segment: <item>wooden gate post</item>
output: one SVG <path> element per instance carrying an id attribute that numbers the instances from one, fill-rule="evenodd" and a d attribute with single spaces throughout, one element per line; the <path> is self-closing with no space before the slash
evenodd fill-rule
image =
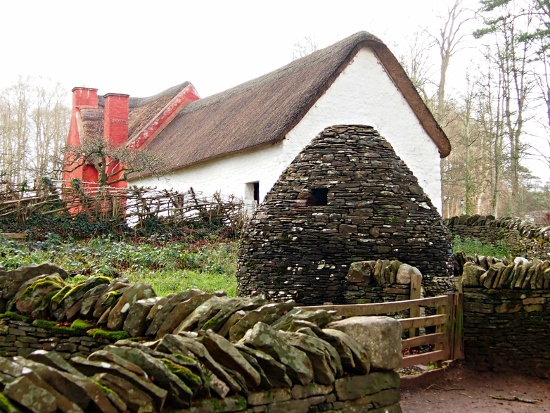
<path id="1" fill-rule="evenodd" d="M 421 286 L 422 276 L 419 274 L 412 274 L 410 284 L 410 300 L 421 299 Z M 417 305 L 415 305 L 410 308 L 409 313 L 409 317 L 411 318 L 420 317 L 420 307 Z M 409 338 L 415 337 L 417 328 L 410 328 L 409 331 Z"/>

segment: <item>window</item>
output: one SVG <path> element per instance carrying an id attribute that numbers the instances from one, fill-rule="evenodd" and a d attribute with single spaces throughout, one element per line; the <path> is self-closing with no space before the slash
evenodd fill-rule
<path id="1" fill-rule="evenodd" d="M 328 188 L 313 188 L 310 193 L 310 196 L 308 200 L 308 205 L 311 206 L 320 206 L 327 205 Z"/>

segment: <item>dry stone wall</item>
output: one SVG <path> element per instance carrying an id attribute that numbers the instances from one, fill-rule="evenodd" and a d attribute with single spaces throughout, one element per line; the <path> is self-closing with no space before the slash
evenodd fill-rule
<path id="1" fill-rule="evenodd" d="M 550 329 L 550 262 L 530 261 L 517 257 L 514 263 L 485 257 L 478 257 L 473 261 L 465 262 L 462 279 L 464 299 L 464 345 L 466 361 L 477 368 L 498 371 L 520 372 L 524 374 L 550 378 Z"/>
<path id="2" fill-rule="evenodd" d="M 265 294 L 269 300 L 283 301 L 291 298 L 302 304 L 345 303 L 348 284 L 345 278 L 351 262 L 367 260 L 398 260 L 415 266 L 422 272 L 424 285 L 430 295 L 448 291 L 449 285 L 445 279 L 450 276 L 450 258 L 452 253 L 450 239 L 439 215 L 407 166 L 395 153 L 390 144 L 370 126 L 339 125 L 325 129 L 303 150 L 283 173 L 258 209 L 247 227 L 242 244 L 237 277 L 239 294 L 250 296 Z M 443 279 L 442 283 L 433 283 L 436 278 Z"/>
<path id="3" fill-rule="evenodd" d="M 15 356 L 26 356 L 32 352 L 38 350 L 50 351 L 54 350 L 60 354 L 63 358 L 67 359 L 73 356 L 81 356 L 86 357 L 92 352 L 114 342 L 115 341 L 100 337 L 96 338 L 83 334 L 66 334 L 56 333 L 49 329 L 35 326 L 27 322 L 7 317 L 0 319 L 0 356 L 8 357 Z"/>
<path id="4" fill-rule="evenodd" d="M 544 227 L 537 226 L 523 221 L 517 218 L 505 218 L 497 219 L 493 216 L 482 216 L 478 215 L 468 216 L 464 216 L 448 218 L 444 221 L 452 237 L 459 235 L 463 239 L 479 240 L 488 244 L 495 245 L 502 243 L 511 252 L 512 256 L 523 256 L 529 259 L 537 258 L 544 260 L 550 259 L 550 226 Z"/>
<path id="5" fill-rule="evenodd" d="M 0 292 L 6 311 L 0 318 L 0 410 L 10 412 L 149 412 L 176 411 L 184 413 L 289 411 L 306 413 L 319 411 L 400 412 L 399 375 L 394 371 L 401 362 L 401 323 L 390 317 L 358 317 L 341 320 L 329 311 L 298 308 L 293 301 L 269 303 L 262 297 L 234 298 L 192 290 L 157 298 L 149 285 L 99 277 L 91 277 L 77 284 L 66 284 L 64 271 L 51 263 L 0 272 Z M 112 344 L 88 336 L 100 332 L 99 327 L 103 328 L 102 334 L 122 334 L 133 339 L 121 339 Z M 56 321 L 39 320 L 37 314 Z M 64 331 L 75 329 L 74 335 Z"/>

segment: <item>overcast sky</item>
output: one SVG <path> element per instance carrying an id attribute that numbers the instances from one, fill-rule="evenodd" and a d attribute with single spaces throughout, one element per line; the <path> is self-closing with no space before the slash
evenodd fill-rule
<path id="1" fill-rule="evenodd" d="M 366 30 L 379 37 L 397 54 L 398 45 L 406 42 L 419 27 L 438 25 L 437 16 L 445 11 L 455 0 L 385 0 L 339 1 L 279 0 L 274 2 L 238 0 L 229 1 L 157 0 L 146 1 L 108 0 L 81 1 L 51 0 L 2 0 L 0 5 L 2 62 L 0 66 L 0 89 L 17 80 L 18 75 L 43 76 L 59 82 L 68 90 L 75 86 L 97 87 L 100 93 L 126 93 L 132 96 L 148 96 L 185 81 L 192 82 L 202 97 L 221 91 L 280 67 L 291 60 L 294 44 L 309 36 L 322 48 L 361 30 Z"/>
<path id="2" fill-rule="evenodd" d="M 40 76 L 62 84 L 67 91 L 67 103 L 70 104 L 70 90 L 77 85 L 98 88 L 100 93 L 123 93 L 139 97 L 150 96 L 189 80 L 203 97 L 219 92 L 281 67 L 291 60 L 294 44 L 298 42 L 303 44 L 306 36 L 314 40 L 320 49 L 361 30 L 366 30 L 382 39 L 397 56 L 410 44 L 414 33 L 428 26 L 434 34 L 441 25 L 441 20 L 455 0 L 338 0 L 334 1 L 310 0 L 278 0 L 273 2 L 242 0 L 149 0 L 94 0 L 88 1 L 66 0 L 0 0 L 0 13 L 2 20 L 0 27 L 0 90 L 17 81 L 18 76 Z M 473 47 L 464 49 L 454 56 L 451 65 L 447 93 L 457 95 L 464 90 L 464 75 L 476 55 Z M 473 9 L 479 6 L 478 0 L 464 0 L 463 4 Z M 433 55 L 434 72 L 438 65 L 438 57 Z M 463 46 L 478 44 L 470 38 Z M 541 164 L 540 175 L 549 170 Z M 470 24 L 468 33 L 476 27 Z"/>

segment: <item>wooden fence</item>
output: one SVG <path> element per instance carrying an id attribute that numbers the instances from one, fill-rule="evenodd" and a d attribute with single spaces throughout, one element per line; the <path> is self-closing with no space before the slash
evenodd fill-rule
<path id="1" fill-rule="evenodd" d="M 44 216 L 52 214 L 70 214 L 83 213 L 103 222 L 125 222 L 137 228 L 152 220 L 159 219 L 178 225 L 187 225 L 195 222 L 210 223 L 219 223 L 229 227 L 236 233 L 242 230 L 246 218 L 243 201 L 235 197 L 222 197 L 219 193 L 206 197 L 192 188 L 184 192 L 140 187 L 118 188 L 99 188 L 92 183 L 78 182 L 51 182 L 50 186 L 32 190 L 22 191 L 9 190 L 0 192 L 0 219 L 22 226 L 32 216 Z"/>
<path id="2" fill-rule="evenodd" d="M 401 317 L 408 312 L 408 317 L 398 319 L 404 329 L 409 331 L 408 337 L 402 340 L 402 350 L 422 347 L 425 352 L 404 355 L 402 361 L 401 368 L 417 365 L 433 363 L 440 365 L 442 361 L 461 359 L 464 358 L 462 326 L 462 294 L 450 294 L 434 297 L 402 301 L 366 304 L 338 305 L 309 306 L 302 308 L 310 310 L 322 309 L 335 311 L 337 315 L 345 317 L 384 315 Z M 433 315 L 420 316 L 422 308 L 434 308 Z M 435 326 L 435 332 L 426 333 L 425 329 L 429 329 Z M 424 329 L 423 335 L 419 335 L 419 329 Z"/>

